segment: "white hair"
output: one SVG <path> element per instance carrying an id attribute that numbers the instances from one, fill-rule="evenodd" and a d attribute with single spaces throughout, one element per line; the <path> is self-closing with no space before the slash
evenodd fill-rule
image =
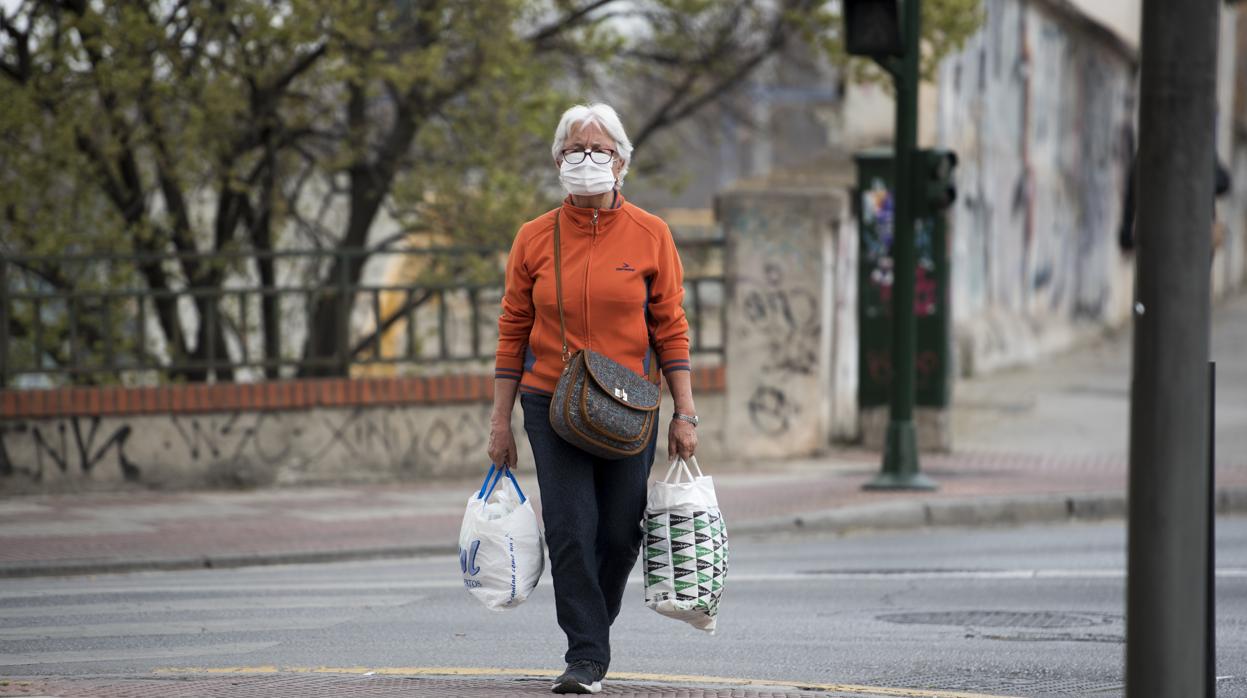
<path id="1" fill-rule="evenodd" d="M 573 126 L 580 126 L 588 122 L 598 123 L 615 142 L 615 150 L 622 163 L 622 167 L 619 176 L 620 183 L 627 174 L 633 147 L 615 110 L 605 103 L 593 103 L 588 105 L 575 105 L 564 112 L 556 129 L 551 151 L 556 161 L 560 158 L 568 136 Z"/>

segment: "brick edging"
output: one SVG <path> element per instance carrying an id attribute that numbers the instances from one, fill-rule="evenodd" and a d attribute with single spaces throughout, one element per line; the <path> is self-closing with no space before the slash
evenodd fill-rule
<path id="1" fill-rule="evenodd" d="M 494 379 L 491 375 L 456 374 L 443 376 L 304 379 L 254 383 L 184 384 L 149 387 L 80 387 L 22 390 L 0 390 L 0 419 L 14 419 L 83 416 L 118 416 L 144 414 L 177 414 L 251 410 L 294 410 L 321 407 L 339 408 L 346 407 L 466 403 L 487 403 L 493 400 Z M 720 392 L 724 389 L 725 379 L 723 366 L 693 369 L 694 391 Z"/>

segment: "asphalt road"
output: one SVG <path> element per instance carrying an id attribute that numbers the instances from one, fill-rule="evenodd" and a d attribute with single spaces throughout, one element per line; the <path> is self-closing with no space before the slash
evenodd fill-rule
<path id="1" fill-rule="evenodd" d="M 845 683 L 1019 696 L 1120 695 L 1124 646 L 1124 526 L 1120 522 L 981 530 L 942 529 L 900 533 L 735 539 L 718 636 L 711 637 L 644 609 L 638 579 L 614 631 L 615 671 L 766 679 L 778 682 Z M 487 611 L 459 588 L 457 559 L 440 557 L 354 563 L 0 581 L 0 676 L 148 675 L 159 669 L 244 666 L 345 667 L 560 668 L 563 640 L 556 623 L 548 576 L 526 605 L 504 614 Z M 1221 519 L 1218 534 L 1218 629 L 1220 696 L 1247 696 L 1247 518 Z"/>

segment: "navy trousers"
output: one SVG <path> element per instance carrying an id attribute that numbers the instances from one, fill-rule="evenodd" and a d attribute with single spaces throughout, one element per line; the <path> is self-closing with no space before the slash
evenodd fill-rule
<path id="1" fill-rule="evenodd" d="M 524 424 L 533 451 L 541 495 L 543 524 L 551 565 L 558 623 L 569 639 L 565 661 L 590 660 L 608 666 L 610 662 L 609 628 L 620 611 L 627 579 L 636 561 L 643 538 L 641 523 L 646 505 L 647 484 L 655 453 L 656 437 L 640 455 L 618 460 L 600 459 L 564 441 L 552 429 L 549 422 L 550 397 L 521 394 Z"/>

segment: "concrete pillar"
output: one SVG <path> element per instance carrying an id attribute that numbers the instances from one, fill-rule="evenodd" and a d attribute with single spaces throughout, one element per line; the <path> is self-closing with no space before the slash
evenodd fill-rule
<path id="1" fill-rule="evenodd" d="M 854 393 L 856 385 L 841 386 L 835 377 L 852 371 L 837 370 L 836 359 L 855 362 L 856 340 L 855 323 L 843 322 L 851 313 L 835 313 L 837 288 L 853 285 L 836 283 L 837 269 L 852 269 L 851 265 L 837 264 L 836 251 L 850 245 L 838 245 L 839 223 L 848 216 L 846 194 L 828 188 L 808 189 L 790 188 L 739 188 L 720 194 L 715 210 L 726 236 L 727 316 L 725 421 L 725 446 L 735 459 L 793 457 L 813 454 L 829 445 L 836 424 L 855 424 L 854 402 L 837 392 Z M 835 351 L 847 342 L 852 350 Z"/>

